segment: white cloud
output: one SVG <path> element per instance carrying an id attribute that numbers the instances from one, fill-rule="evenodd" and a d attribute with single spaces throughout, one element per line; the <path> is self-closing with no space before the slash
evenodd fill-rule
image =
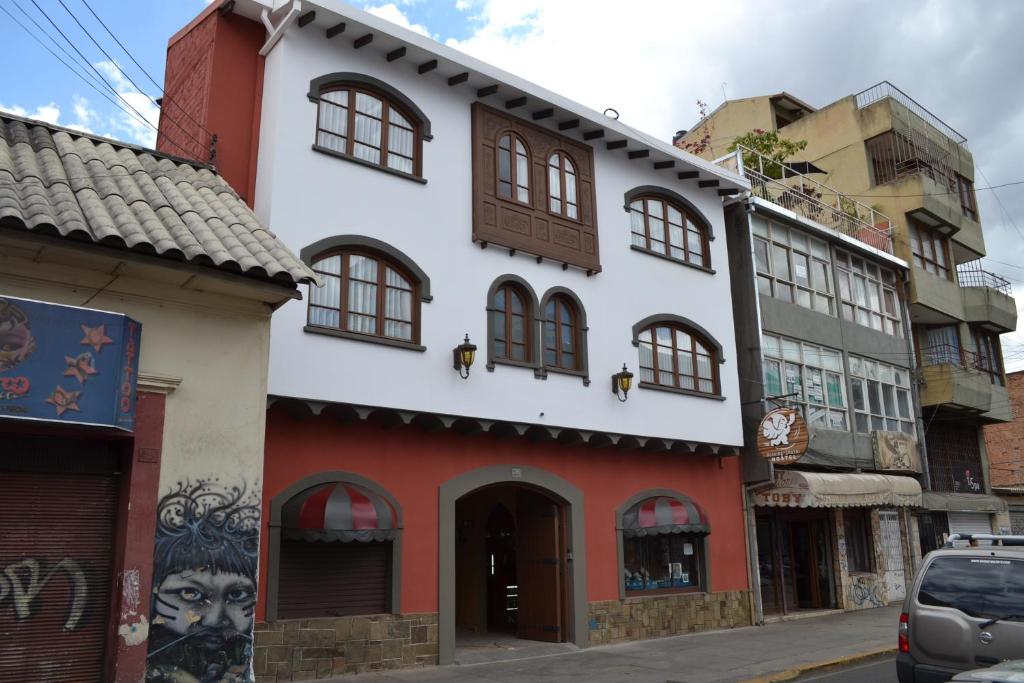
<path id="1" fill-rule="evenodd" d="M 420 24 L 412 24 L 404 12 L 393 2 L 377 6 L 365 8 L 367 12 L 403 27 L 428 37 L 432 37 L 430 33 L 426 27 Z M 403 5 L 414 4 L 415 0 L 412 2 L 399 0 Z"/>
<path id="2" fill-rule="evenodd" d="M 32 112 L 21 106 L 0 104 L 0 111 L 5 111 L 15 115 L 38 120 L 54 125 L 58 125 L 88 133 L 93 132 L 87 127 L 90 120 L 96 113 L 88 109 L 88 104 L 86 100 L 76 95 L 74 99 L 74 108 L 76 119 L 71 122 L 64 122 L 60 121 L 61 111 L 58 105 L 53 102 L 38 106 Z"/>
<path id="3" fill-rule="evenodd" d="M 104 76 L 118 94 L 134 111 L 126 107 L 111 123 L 118 132 L 126 134 L 130 141 L 148 147 L 156 146 L 156 128 L 159 122 L 160 110 L 149 97 L 134 87 L 123 74 L 115 63 L 108 61 L 101 61 L 94 65 Z M 151 126 L 141 122 L 140 118 L 145 119 Z"/>

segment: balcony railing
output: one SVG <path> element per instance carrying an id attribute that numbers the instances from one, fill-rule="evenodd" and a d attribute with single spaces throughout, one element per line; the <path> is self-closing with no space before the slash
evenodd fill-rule
<path id="1" fill-rule="evenodd" d="M 977 266 L 975 262 L 969 262 L 958 266 L 957 271 L 959 282 L 961 287 L 986 287 L 999 291 L 1007 296 L 1012 296 L 1012 287 L 1010 281 L 993 273 L 984 270 Z"/>
<path id="2" fill-rule="evenodd" d="M 959 145 L 966 148 L 966 138 L 921 105 L 908 95 L 888 81 L 883 81 L 855 95 L 858 109 L 863 109 L 878 101 L 888 98 L 898 102 Z"/>
<path id="3" fill-rule="evenodd" d="M 978 354 L 953 344 L 939 344 L 920 348 L 920 361 L 922 366 L 953 365 L 965 370 L 988 372 Z"/>
<path id="4" fill-rule="evenodd" d="M 738 146 L 736 151 L 715 160 L 716 164 L 731 170 L 751 181 L 751 194 L 783 207 L 840 233 L 857 239 L 884 252 L 893 253 L 892 240 L 892 221 L 888 216 L 798 172 L 784 162 L 778 162 L 746 147 Z"/>

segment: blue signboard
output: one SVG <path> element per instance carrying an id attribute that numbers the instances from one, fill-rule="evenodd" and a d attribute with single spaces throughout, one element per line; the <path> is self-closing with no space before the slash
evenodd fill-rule
<path id="1" fill-rule="evenodd" d="M 125 315 L 4 296 L 0 296 L 0 419 L 26 419 L 113 427 L 132 432 L 134 425 L 136 380 L 141 334 L 141 324 Z"/>

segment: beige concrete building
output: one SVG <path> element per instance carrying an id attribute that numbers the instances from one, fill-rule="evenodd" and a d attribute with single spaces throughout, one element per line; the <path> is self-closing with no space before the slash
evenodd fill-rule
<path id="1" fill-rule="evenodd" d="M 876 223 L 875 212 L 892 217 L 892 253 L 910 264 L 909 279 L 901 289 L 912 325 L 913 349 L 911 356 L 923 414 L 917 437 L 926 443 L 924 508 L 918 516 L 922 552 L 934 548 L 946 533 L 997 530 L 1007 506 L 992 494 L 982 427 L 1012 419 L 998 335 L 1016 329 L 1016 308 L 1008 281 L 981 269 L 979 259 L 985 255 L 985 243 L 974 191 L 974 161 L 963 136 L 898 88 L 885 82 L 817 109 L 786 93 L 727 101 L 688 132 L 677 133 L 675 143 L 689 149 L 704 140 L 697 151 L 709 159 L 725 157 L 734 138 L 756 129 L 777 130 L 782 138 L 808 143 L 798 158 L 788 160 L 836 192 L 805 185 L 800 175 L 764 167 L 743 169 L 747 178 L 754 178 L 752 194 L 782 204 L 799 213 L 807 206 L 828 206 L 851 219 L 838 229 L 860 239 L 872 237 L 857 225 Z M 793 188 L 780 196 L 773 190 L 779 179 Z M 854 298 L 870 294 L 854 291 Z"/>
<path id="2" fill-rule="evenodd" d="M 256 588 L 271 313 L 316 277 L 270 233 L 212 167 L 24 118 L 0 114 L 0 497 L 4 502 L 0 514 L 0 679 L 138 681 L 144 678 L 242 680 L 249 670 Z M 92 418 L 107 405 L 117 422 Z"/>

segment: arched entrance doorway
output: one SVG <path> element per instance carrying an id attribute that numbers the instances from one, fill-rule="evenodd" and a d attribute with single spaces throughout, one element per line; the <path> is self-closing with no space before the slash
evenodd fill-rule
<path id="1" fill-rule="evenodd" d="M 453 662 L 457 626 L 478 632 L 499 631 L 530 640 L 586 645 L 585 552 L 583 536 L 583 501 L 581 492 L 566 481 L 542 469 L 509 465 L 481 468 L 444 483 L 440 491 L 439 644 L 440 664 Z"/>

